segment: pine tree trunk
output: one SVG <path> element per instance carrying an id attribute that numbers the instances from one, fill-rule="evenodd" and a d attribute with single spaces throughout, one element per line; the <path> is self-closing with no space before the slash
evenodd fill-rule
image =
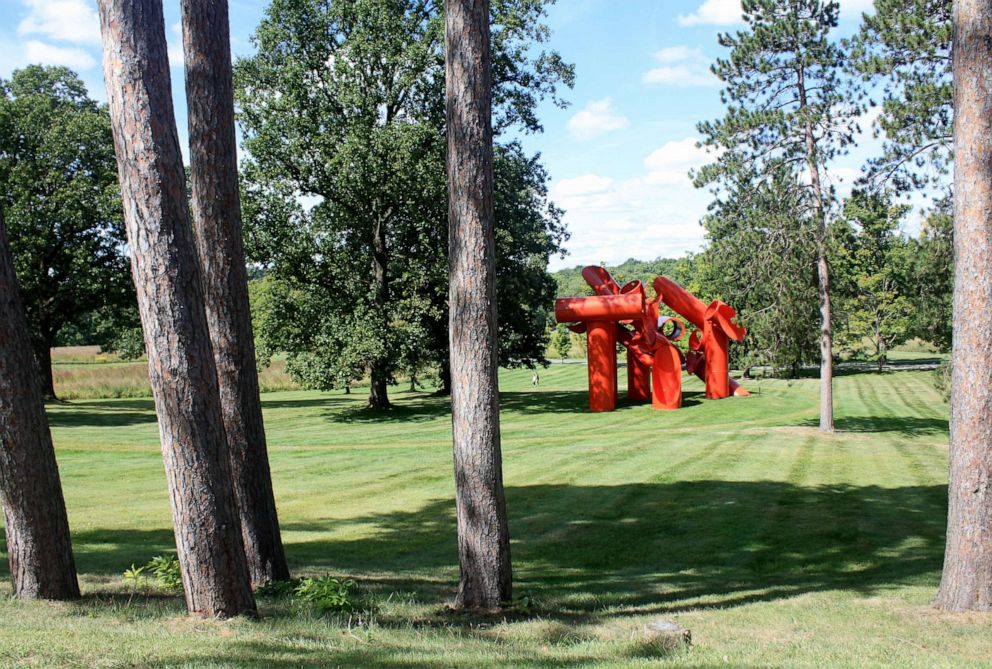
<path id="1" fill-rule="evenodd" d="M 833 373 L 832 356 L 832 321 L 829 285 L 829 268 L 827 259 L 826 228 L 826 209 L 820 177 L 820 166 L 814 134 L 810 119 L 806 118 L 804 127 L 806 159 L 810 175 L 816 222 L 816 239 L 818 292 L 820 312 L 820 406 L 819 431 L 829 433 L 834 431 L 832 380 Z M 797 88 L 801 111 L 805 112 L 808 108 L 804 69 L 799 68 L 797 72 Z"/>
<path id="2" fill-rule="evenodd" d="M 38 367 L 20 297 L 2 213 L 0 210 L 0 501 L 3 507 L 8 555 L 14 595 L 20 598 L 71 599 L 80 595 L 76 574 L 66 511 L 56 459 L 38 377 Z"/>
<path id="3" fill-rule="evenodd" d="M 247 282 L 239 190 L 227 0 L 182 1 L 182 14 L 189 121 L 193 223 L 202 271 L 207 320 L 217 372 L 223 421 L 230 454 L 232 476 L 251 579 L 256 586 L 290 577 L 282 544 L 272 484 L 261 408 Z"/>
<path id="4" fill-rule="evenodd" d="M 460 575 L 456 607 L 493 609 L 512 597 L 512 579 L 508 527 L 502 477 L 498 385 L 498 360 L 495 282 L 490 48 L 488 0 L 448 0 L 446 7 L 446 63 L 449 206 L 450 313 L 449 317 L 453 437 Z"/>
<path id="5" fill-rule="evenodd" d="M 978 0 L 955 0 L 954 5 L 953 67 L 954 85 L 954 261 L 953 338 L 949 467 L 949 509 L 943 573 L 935 605 L 951 611 L 992 609 L 992 448 L 992 282 L 989 278 L 992 265 L 992 6 Z"/>
<path id="6" fill-rule="evenodd" d="M 210 344 L 200 273 L 194 245 L 173 106 L 161 0 L 99 0 L 104 66 L 135 286 L 149 362 L 149 374 L 156 407 L 187 607 L 190 613 L 212 616 L 235 615 L 255 610 L 233 489 L 215 366 Z"/>

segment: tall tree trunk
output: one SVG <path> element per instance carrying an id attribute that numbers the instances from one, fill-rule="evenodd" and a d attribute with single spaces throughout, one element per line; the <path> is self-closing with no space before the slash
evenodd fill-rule
<path id="1" fill-rule="evenodd" d="M 238 176 L 228 11 L 227 0 L 181 1 L 189 123 L 193 221 L 202 272 L 207 320 L 217 373 L 224 426 L 230 454 L 232 476 L 251 579 L 256 586 L 290 577 L 282 544 L 266 446 L 248 294 Z"/>
<path id="2" fill-rule="evenodd" d="M 446 80 L 448 145 L 447 162 L 449 190 L 450 338 L 453 440 L 460 574 L 456 607 L 495 608 L 512 597 L 512 579 L 509 538 L 502 474 L 499 410 L 493 192 L 493 161 L 491 113 L 491 74 L 488 0 L 447 0 L 446 5 Z"/>
<path id="3" fill-rule="evenodd" d="M 818 293 L 820 310 L 820 406 L 819 431 L 829 433 L 834 431 L 832 380 L 833 375 L 831 305 L 829 287 L 829 268 L 827 259 L 826 228 L 826 205 L 824 201 L 820 175 L 820 168 L 814 134 L 810 119 L 806 117 L 804 127 L 806 159 L 810 175 L 816 222 L 816 237 Z M 797 83 L 801 112 L 808 109 L 804 70 L 800 67 L 797 73 Z"/>
<path id="4" fill-rule="evenodd" d="M 51 342 L 34 340 L 33 352 L 36 358 L 39 372 L 39 376 L 38 380 L 44 400 L 58 400 L 54 386 L 54 375 L 52 365 Z"/>
<path id="5" fill-rule="evenodd" d="M 186 197 L 185 181 L 174 116 L 161 0 L 99 0 L 104 66 L 134 279 L 149 362 L 149 374 L 156 407 L 187 607 L 191 613 L 213 616 L 235 615 L 255 610 L 233 488 L 215 366 L 209 338 L 202 286 Z"/>
<path id="6" fill-rule="evenodd" d="M 388 253 L 386 233 L 386 224 L 389 214 L 387 213 L 379 216 L 374 227 L 373 236 L 373 275 L 375 286 L 375 302 L 380 317 L 384 320 L 383 327 L 389 327 L 386 318 L 389 309 L 390 289 L 388 275 Z M 370 393 L 368 402 L 369 408 L 382 409 L 388 409 L 391 405 L 388 398 L 388 373 L 385 360 L 374 360 L 371 366 L 370 373 Z"/>
<path id="7" fill-rule="evenodd" d="M 992 283 L 989 272 L 992 267 L 992 6 L 981 0 L 954 0 L 953 68 L 954 86 L 954 260 L 953 339 L 949 465 L 949 509 L 943 573 L 935 604 L 942 608 L 955 611 L 992 609 L 992 394 Z"/>
<path id="8" fill-rule="evenodd" d="M 2 214 L 0 210 L 0 495 L 5 519 L 6 539 L 14 595 L 20 598 L 71 599 L 80 595 L 76 574 L 66 511 L 56 459 L 38 378 L 38 367 L 20 297 Z"/>

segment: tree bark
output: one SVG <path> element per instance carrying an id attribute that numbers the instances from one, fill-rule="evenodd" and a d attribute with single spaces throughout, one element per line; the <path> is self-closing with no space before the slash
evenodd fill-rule
<path id="1" fill-rule="evenodd" d="M 210 344 L 199 265 L 196 257 L 173 107 L 161 0 L 99 0 L 104 52 L 104 67 L 135 287 L 149 361 L 149 375 L 154 397 L 188 612 L 215 617 L 255 611 L 235 500 L 214 361 Z"/>
<path id="2" fill-rule="evenodd" d="M 373 230 L 373 274 L 375 286 L 375 303 L 379 311 L 379 316 L 385 318 L 389 307 L 390 291 L 388 275 L 388 251 L 386 235 L 386 221 L 389 215 L 379 215 Z M 391 407 L 388 397 L 388 373 L 385 367 L 385 361 L 377 360 L 372 363 L 370 370 L 370 391 L 368 403 L 370 408 L 381 409 L 387 409 Z M 388 327 L 388 322 L 384 321 L 381 326 Z"/>
<path id="3" fill-rule="evenodd" d="M 39 372 L 38 380 L 44 400 L 58 400 L 54 386 L 54 377 L 52 365 L 51 343 L 46 341 L 42 342 L 36 340 L 33 350 L 36 359 Z"/>
<path id="4" fill-rule="evenodd" d="M 806 159 L 810 175 L 816 221 L 816 239 L 818 292 L 821 322 L 820 327 L 820 405 L 819 430 L 828 434 L 834 431 L 832 381 L 833 372 L 832 357 L 832 321 L 829 285 L 829 267 L 827 259 L 826 231 L 826 206 L 824 202 L 816 143 L 810 119 L 806 117 L 804 127 Z M 800 67 L 797 72 L 797 85 L 801 111 L 805 112 L 808 107 L 804 70 Z"/>
<path id="5" fill-rule="evenodd" d="M 3 505 L 7 548 L 14 595 L 24 599 L 72 599 L 80 596 L 72 551 L 68 521 L 56 459 L 38 378 L 38 366 L 20 296 L 3 218 L 0 210 L 0 501 Z"/>
<path id="6" fill-rule="evenodd" d="M 456 607 L 493 609 L 512 597 L 512 578 L 508 527 L 502 476 L 498 386 L 498 364 L 493 193 L 493 163 L 491 111 L 491 74 L 488 0 L 447 0 L 446 5 L 446 75 L 449 206 L 450 313 L 449 317 L 454 461 L 460 573 Z"/>
<path id="7" fill-rule="evenodd" d="M 992 470 L 992 269 L 992 6 L 980 0 L 955 0 L 953 7 L 954 147 L 954 258 L 953 339 L 947 538 L 941 583 L 935 602 L 938 607 L 952 611 L 992 609 L 992 488 L 989 481 Z"/>
<path id="8" fill-rule="evenodd" d="M 193 223 L 202 272 L 207 321 L 216 366 L 225 434 L 230 454 L 231 472 L 251 579 L 255 586 L 289 578 L 274 499 L 261 405 L 248 294 L 239 189 L 228 12 L 227 0 L 181 1 L 189 125 Z"/>

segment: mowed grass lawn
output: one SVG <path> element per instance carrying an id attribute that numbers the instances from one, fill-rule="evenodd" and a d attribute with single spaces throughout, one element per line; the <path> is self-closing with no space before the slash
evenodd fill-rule
<path id="1" fill-rule="evenodd" d="M 946 501 L 947 408 L 925 371 L 849 374 L 836 379 L 838 434 L 824 437 L 816 429 L 817 381 L 754 381 L 752 397 L 706 402 L 698 381 L 688 381 L 684 409 L 667 413 L 625 404 L 611 414 L 587 414 L 584 365 L 553 365 L 533 389 L 526 369 L 501 376 L 503 451 L 517 601 L 507 614 L 481 618 L 447 611 L 458 578 L 448 402 L 425 393 L 393 392 L 397 408 L 383 415 L 363 410 L 364 393 L 279 392 L 263 395 L 274 481 L 287 551 L 294 574 L 329 573 L 358 579 L 371 609 L 351 617 L 323 618 L 297 611 L 282 600 L 260 599 L 262 619 L 224 621 L 187 619 L 179 597 L 129 595 L 120 573 L 131 564 L 174 549 L 167 496 L 151 400 L 79 400 L 49 408 L 85 599 L 70 604 L 0 601 L 0 661 L 5 666 L 167 667 L 596 667 L 657 666 L 725 667 L 987 667 L 992 661 L 992 618 L 984 614 L 950 615 L 930 608 L 942 562 Z M 656 619 L 675 620 L 692 631 L 692 650 L 664 655 L 643 642 L 643 625 Z"/>

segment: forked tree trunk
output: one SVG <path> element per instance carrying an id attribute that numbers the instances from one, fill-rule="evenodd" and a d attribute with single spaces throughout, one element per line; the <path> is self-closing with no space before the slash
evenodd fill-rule
<path id="1" fill-rule="evenodd" d="M 181 1 L 189 125 L 193 222 L 202 273 L 208 326 L 217 371 L 224 426 L 230 453 L 231 471 L 251 578 L 255 586 L 290 578 L 281 538 L 269 466 L 261 405 L 248 294 L 238 176 L 229 26 L 227 0 Z"/>
<path id="2" fill-rule="evenodd" d="M 20 297 L 2 214 L 0 210 L 0 501 L 3 505 L 7 548 L 14 595 L 20 598 L 71 599 L 80 595 L 71 546 L 69 528 L 56 460 L 38 377 L 38 367 Z"/>
<path id="3" fill-rule="evenodd" d="M 235 615 L 255 610 L 233 489 L 214 361 L 210 343 L 201 282 L 186 197 L 184 173 L 175 122 L 161 0 L 99 0 L 104 52 L 104 69 L 135 285 L 149 362 L 149 376 L 154 395 L 187 607 L 191 613 L 213 616 Z"/>
<path id="4" fill-rule="evenodd" d="M 954 86 L 954 246 L 953 355 L 949 463 L 949 509 L 943 573 L 935 604 L 952 611 L 992 609 L 992 402 L 992 228 L 992 6 L 981 0 L 954 0 L 953 68 Z"/>
<path id="5" fill-rule="evenodd" d="M 449 193 L 450 337 L 453 439 L 460 576 L 456 607 L 495 608 L 512 597 L 512 581 L 509 538 L 502 474 L 499 412 L 493 191 L 493 164 L 491 110 L 491 75 L 488 0 L 447 0 L 446 9 L 447 168 Z"/>

